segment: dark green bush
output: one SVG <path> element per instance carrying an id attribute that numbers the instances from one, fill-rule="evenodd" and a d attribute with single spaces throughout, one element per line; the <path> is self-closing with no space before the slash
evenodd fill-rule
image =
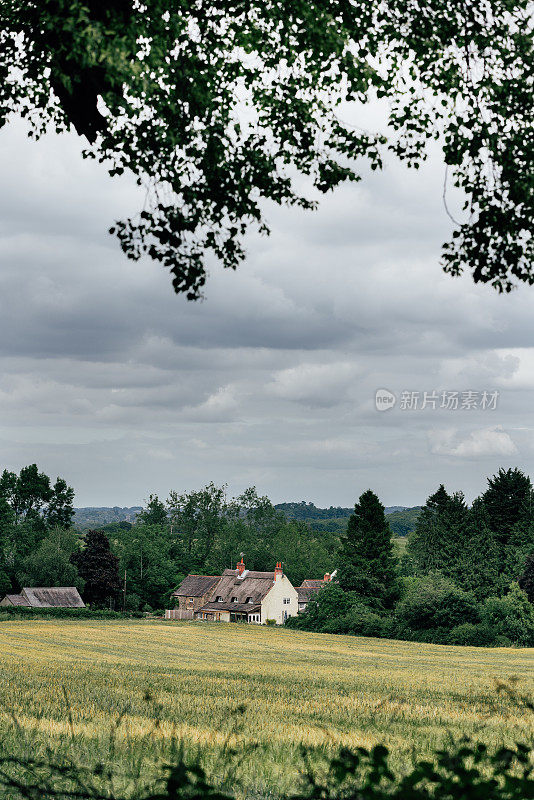
<path id="1" fill-rule="evenodd" d="M 448 638 L 448 642 L 454 645 L 491 647 L 495 645 L 497 636 L 494 629 L 485 623 L 480 623 L 476 624 L 470 623 L 464 623 L 453 628 L 449 633 Z"/>
<path id="2" fill-rule="evenodd" d="M 384 618 L 366 606 L 358 604 L 351 607 L 347 613 L 335 619 L 327 621 L 323 627 L 323 632 L 345 634 L 350 634 L 368 637 L 381 637 L 384 632 Z"/>
<path id="3" fill-rule="evenodd" d="M 534 609 L 524 591 L 520 589 L 517 583 L 512 583 L 508 594 L 502 598 L 490 597 L 482 604 L 480 612 L 482 622 L 493 630 L 496 638 L 500 638 L 500 641 L 507 640 L 518 646 L 534 646 Z"/>
<path id="4" fill-rule="evenodd" d="M 439 574 L 435 573 L 423 577 L 410 579 L 405 596 L 397 605 L 395 613 L 401 630 L 403 626 L 414 631 L 421 631 L 441 629 L 450 630 L 458 625 L 469 622 L 474 623 L 479 622 L 479 612 L 477 603 L 473 594 L 460 589 L 453 583 Z"/>

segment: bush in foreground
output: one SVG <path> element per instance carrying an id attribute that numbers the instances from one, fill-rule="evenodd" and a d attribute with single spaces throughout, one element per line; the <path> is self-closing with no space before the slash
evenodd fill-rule
<path id="1" fill-rule="evenodd" d="M 418 761 L 407 775 L 396 774 L 391 767 L 387 748 L 379 744 L 370 751 L 360 748 L 356 750 L 343 749 L 325 764 L 319 753 L 302 748 L 302 789 L 289 800 L 528 800 L 534 798 L 532 747 L 522 744 L 492 752 L 483 744 L 465 739 L 436 752 L 433 761 Z M 34 760 L 23 762 L 4 754 L 0 756 L 0 795 L 9 800 L 115 800 L 233 800 L 236 796 L 229 781 L 223 782 L 208 775 L 198 760 L 189 764 L 185 759 L 183 747 L 176 747 L 174 763 L 163 768 L 159 777 L 152 780 L 150 786 L 142 786 L 136 781 L 128 795 L 115 789 L 115 767 L 111 746 L 110 764 L 100 764 L 90 767 L 67 762 L 56 764 Z M 223 751 L 222 760 L 228 762 L 236 754 Z M 254 756 L 261 759 L 261 751 Z"/>

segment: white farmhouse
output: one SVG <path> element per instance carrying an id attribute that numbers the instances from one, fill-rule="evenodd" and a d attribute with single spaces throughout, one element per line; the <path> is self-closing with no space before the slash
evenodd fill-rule
<path id="1" fill-rule="evenodd" d="M 277 624 L 283 624 L 287 618 L 298 613 L 298 593 L 283 571 L 280 561 L 273 572 L 263 572 L 247 570 L 242 558 L 235 570 L 226 569 L 220 577 L 188 575 L 172 596 L 178 601 L 178 607 L 166 612 L 166 617 L 172 619 L 190 619 L 194 618 L 204 620 L 266 624 L 268 620 L 272 620 Z"/>

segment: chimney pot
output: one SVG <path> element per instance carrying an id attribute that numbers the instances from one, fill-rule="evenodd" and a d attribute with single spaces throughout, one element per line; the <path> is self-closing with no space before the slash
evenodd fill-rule
<path id="1" fill-rule="evenodd" d="M 324 576 L 324 582 L 330 582 L 331 578 L 331 577 L 330 573 L 326 573 Z"/>
<path id="2" fill-rule="evenodd" d="M 245 570 L 245 566 L 243 558 L 241 558 L 241 560 L 237 565 L 236 569 L 239 576 L 241 576 Z"/>

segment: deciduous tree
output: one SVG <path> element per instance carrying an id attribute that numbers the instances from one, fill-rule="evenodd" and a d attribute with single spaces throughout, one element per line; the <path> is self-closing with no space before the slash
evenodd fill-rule
<path id="1" fill-rule="evenodd" d="M 199 298 L 206 279 L 205 259 L 215 256 L 226 267 L 235 268 L 244 257 L 242 238 L 251 223 L 266 233 L 265 200 L 310 209 L 316 206 L 314 193 L 301 191 L 303 175 L 318 192 L 326 193 L 343 182 L 360 180 L 359 158 L 376 170 L 388 152 L 418 167 L 432 139 L 440 141 L 451 182 L 466 194 L 466 207 L 442 256 L 445 269 L 453 275 L 470 268 L 474 278 L 506 291 L 517 281 L 534 282 L 531 228 L 534 197 L 532 119 L 532 31 L 529 0 L 494 0 L 466 3 L 438 0 L 351 0 L 294 0 L 290 4 L 269 0 L 214 0 L 204 2 L 61 0 L 55 2 L 8 0 L 0 5 L 0 125 L 15 112 L 28 120 L 31 135 L 38 136 L 49 126 L 60 132 L 72 127 L 91 144 L 84 154 L 104 162 L 113 176 L 128 171 L 147 189 L 144 210 L 113 227 L 127 256 L 136 260 L 146 253 L 171 271 L 175 291 Z M 388 135 L 366 130 L 351 120 L 350 103 L 362 105 L 384 100 Z"/>

